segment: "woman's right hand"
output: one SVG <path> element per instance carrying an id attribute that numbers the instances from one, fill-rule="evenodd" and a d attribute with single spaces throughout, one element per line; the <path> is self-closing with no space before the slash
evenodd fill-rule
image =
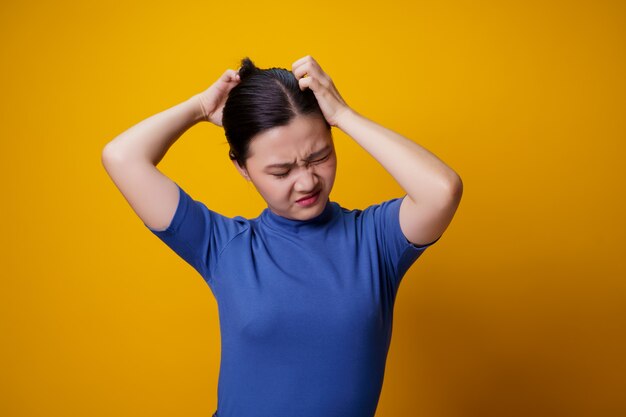
<path id="1" fill-rule="evenodd" d="M 231 89 L 237 85 L 240 81 L 238 71 L 228 69 L 221 75 L 219 79 L 206 90 L 195 95 L 199 100 L 204 120 L 212 123 L 218 126 L 222 127 L 222 111 L 226 100 Z"/>

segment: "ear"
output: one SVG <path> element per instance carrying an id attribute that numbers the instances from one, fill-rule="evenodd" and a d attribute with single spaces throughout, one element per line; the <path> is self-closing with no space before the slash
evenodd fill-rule
<path id="1" fill-rule="evenodd" d="M 247 181 L 251 181 L 247 170 L 245 167 L 241 167 L 235 158 L 234 160 L 233 158 L 232 162 L 235 167 L 239 172 Z"/>

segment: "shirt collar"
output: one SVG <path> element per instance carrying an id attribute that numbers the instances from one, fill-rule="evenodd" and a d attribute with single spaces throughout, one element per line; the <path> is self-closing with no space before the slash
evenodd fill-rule
<path id="1" fill-rule="evenodd" d="M 266 224 L 273 228 L 296 233 L 301 233 L 320 228 L 329 223 L 333 216 L 337 204 L 328 199 L 322 212 L 315 217 L 305 220 L 292 219 L 281 216 L 273 212 L 269 207 L 265 208 L 261 214 L 261 220 Z"/>

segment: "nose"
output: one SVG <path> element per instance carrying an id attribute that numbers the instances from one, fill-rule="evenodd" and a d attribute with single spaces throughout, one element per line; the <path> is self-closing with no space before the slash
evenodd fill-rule
<path id="1" fill-rule="evenodd" d="M 315 168 L 311 166 L 308 167 L 304 167 L 299 173 L 294 186 L 294 189 L 298 192 L 302 194 L 307 194 L 313 192 L 318 189 L 319 179 L 315 172 Z"/>

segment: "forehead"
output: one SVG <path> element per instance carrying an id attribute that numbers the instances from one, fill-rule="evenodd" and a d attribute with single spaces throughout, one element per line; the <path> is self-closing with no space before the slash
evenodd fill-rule
<path id="1" fill-rule="evenodd" d="M 311 153 L 319 149 L 332 142 L 332 137 L 330 132 L 321 118 L 310 116 L 296 116 L 288 125 L 275 127 L 267 130 L 257 135 L 251 140 L 249 148 L 249 159 L 254 160 L 258 163 L 287 162 L 293 161 L 296 158 L 305 158 Z"/>

